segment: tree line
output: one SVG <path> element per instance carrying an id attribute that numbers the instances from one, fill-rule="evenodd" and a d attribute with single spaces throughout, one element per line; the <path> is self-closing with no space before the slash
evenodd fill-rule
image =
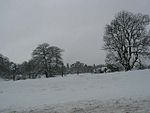
<path id="1" fill-rule="evenodd" d="M 136 14 L 126 11 L 121 11 L 115 15 L 115 18 L 110 22 L 111 23 L 106 25 L 104 35 L 103 37 L 104 43 L 103 49 L 107 51 L 106 59 L 105 60 L 106 64 L 104 65 L 93 66 L 89 66 L 85 64 L 78 61 L 77 62 L 70 65 L 68 64 L 65 66 L 63 62 L 62 55 L 64 51 L 60 48 L 56 46 L 51 46 L 47 43 L 44 43 L 39 45 L 33 50 L 32 54 L 32 58 L 28 61 L 26 61 L 21 64 L 16 64 L 13 62 L 9 61 L 9 59 L 1 54 L 0 55 L 0 77 L 9 79 L 11 78 L 15 79 L 16 75 L 22 75 L 22 78 L 35 78 L 40 75 L 45 75 L 45 77 L 53 77 L 57 75 L 62 75 L 70 73 L 87 73 L 92 72 L 90 73 L 99 72 L 108 72 L 121 71 L 123 70 L 128 71 L 134 69 L 132 68 L 140 69 L 147 68 L 143 61 L 147 61 L 148 64 L 148 60 L 150 57 L 150 31 L 148 26 L 150 23 L 150 19 L 149 15 L 145 15 L 140 13 Z M 149 63 L 150 65 L 150 60 Z"/>
<path id="2" fill-rule="evenodd" d="M 71 74 L 77 74 L 79 75 L 81 73 L 104 73 L 104 70 L 101 70 L 102 67 L 107 67 L 104 65 L 94 65 L 96 64 L 92 65 L 94 66 L 88 65 L 79 61 L 75 61 L 77 62 L 71 64 L 67 63 L 68 64 L 64 65 L 62 57 L 61 58 L 63 50 L 57 47 L 53 47 L 55 46 L 50 47 L 49 44 L 45 43 L 39 45 L 38 46 L 32 53 L 32 58 L 28 61 L 26 61 L 21 64 L 16 64 L 12 62 L 9 61 L 9 59 L 1 54 L 0 57 L 0 77 L 6 79 L 20 80 L 21 79 L 34 79 L 43 76 L 47 77 L 45 78 L 59 76 L 61 75 L 63 77 L 64 75 Z"/>
<path id="3" fill-rule="evenodd" d="M 18 65 L 14 63 L 9 61 L 9 59 L 1 54 L 0 57 L 0 76 L 3 78 L 11 78 L 15 79 L 16 74 L 17 75 L 21 75 L 25 78 L 36 78 L 39 74 L 44 75 L 48 78 L 49 77 L 53 77 L 55 75 L 62 73 L 62 69 L 64 65 L 63 63 L 62 54 L 63 50 L 58 47 L 54 46 L 50 46 L 48 43 L 44 43 L 39 45 L 33 50 L 32 54 L 32 58 L 28 61 L 23 62 L 22 64 L 18 64 Z"/>

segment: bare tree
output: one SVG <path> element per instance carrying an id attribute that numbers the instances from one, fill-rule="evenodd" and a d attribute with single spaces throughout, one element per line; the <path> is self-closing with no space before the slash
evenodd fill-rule
<path id="1" fill-rule="evenodd" d="M 49 44 L 45 43 L 44 43 L 42 44 L 41 44 L 34 50 L 32 54 L 33 58 L 34 60 L 35 58 L 35 61 L 39 64 L 37 65 L 42 65 L 43 66 L 43 70 L 45 73 L 46 77 L 48 77 L 48 58 L 50 53 L 49 50 Z"/>
<path id="2" fill-rule="evenodd" d="M 148 15 L 138 14 L 134 14 L 130 12 L 124 11 L 122 11 L 117 14 L 114 20 L 113 19 L 109 25 L 106 25 L 104 37 L 103 36 L 104 42 L 104 49 L 108 51 L 107 60 L 107 62 L 115 63 L 119 63 L 123 66 L 126 71 L 130 70 L 134 67 L 136 63 L 140 63 L 141 61 L 141 57 L 144 57 L 149 55 L 150 53 L 150 48 L 149 50 L 150 44 L 150 34 L 147 33 L 146 26 L 150 24 L 150 19 Z"/>
<path id="3" fill-rule="evenodd" d="M 58 66 L 58 64 L 62 64 L 62 61 L 61 52 L 63 52 L 63 50 L 59 48 L 54 46 L 50 47 L 49 45 L 50 44 L 45 43 L 41 44 L 34 50 L 32 54 L 33 58 L 33 61 L 36 62 L 37 66 L 39 70 L 45 73 L 46 77 L 52 76 L 53 69 L 53 65 Z"/>
<path id="4" fill-rule="evenodd" d="M 49 64 L 52 64 L 50 65 L 51 67 L 50 68 L 52 73 L 56 74 L 60 74 L 61 72 L 62 65 L 63 63 L 62 54 L 60 54 L 64 51 L 63 50 L 55 46 L 51 46 L 49 49 L 49 50 L 51 54 L 51 61 L 50 59 Z"/>

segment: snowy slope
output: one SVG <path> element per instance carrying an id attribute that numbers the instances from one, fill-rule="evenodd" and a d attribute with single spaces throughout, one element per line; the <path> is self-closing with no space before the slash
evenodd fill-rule
<path id="1" fill-rule="evenodd" d="M 150 70 L 145 70 L 141 71 L 123 72 L 122 72 L 103 74 L 89 74 L 73 75 L 69 75 L 64 77 L 48 78 L 30 80 L 10 81 L 0 81 L 0 112 L 11 109 L 12 110 L 23 110 L 35 108 L 40 108 L 44 106 L 52 106 L 65 103 L 78 102 L 95 100 L 102 101 L 106 101 L 114 99 L 129 98 L 135 99 L 142 98 L 149 98 L 150 96 L 150 89 L 149 91 L 150 83 Z"/>

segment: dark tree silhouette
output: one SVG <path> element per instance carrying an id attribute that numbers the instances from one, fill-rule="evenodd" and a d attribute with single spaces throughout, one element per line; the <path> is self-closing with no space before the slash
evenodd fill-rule
<path id="1" fill-rule="evenodd" d="M 111 62 L 112 63 L 119 63 L 123 66 L 126 71 L 130 70 L 134 67 L 136 63 L 141 63 L 141 58 L 149 55 L 150 53 L 150 48 L 149 50 L 150 44 L 150 34 L 147 32 L 146 27 L 150 23 L 150 19 L 148 15 L 138 14 L 134 14 L 130 12 L 124 11 L 122 11 L 117 14 L 114 20 L 113 19 L 109 25 L 106 25 L 104 37 L 103 36 L 104 42 L 104 49 L 108 51 L 107 59 L 107 63 Z"/>
<path id="2" fill-rule="evenodd" d="M 33 57 L 38 64 L 43 66 L 43 70 L 47 78 L 48 76 L 48 70 L 49 72 L 48 67 L 48 59 L 50 55 L 49 46 L 50 45 L 46 43 L 42 43 L 44 44 L 41 44 L 34 50 L 32 54 L 33 56 Z"/>
<path id="3" fill-rule="evenodd" d="M 50 44 L 44 43 L 42 44 L 41 44 L 34 50 L 32 54 L 33 58 L 33 60 L 37 66 L 38 71 L 40 71 L 44 73 L 45 73 L 46 77 L 50 77 L 54 76 L 52 74 L 52 72 L 57 71 L 58 67 L 61 67 L 62 61 L 62 56 L 61 58 L 62 54 L 60 54 L 64 51 L 63 50 L 57 47 L 53 46 L 52 47 L 50 46 L 48 45 Z"/>
<path id="4" fill-rule="evenodd" d="M 10 79 L 11 78 L 11 74 L 10 63 L 9 59 L 5 56 L 4 57 L 1 53 L 0 55 L 0 77 Z"/>

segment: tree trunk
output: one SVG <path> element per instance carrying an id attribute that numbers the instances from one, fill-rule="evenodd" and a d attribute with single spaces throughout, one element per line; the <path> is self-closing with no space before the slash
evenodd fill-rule
<path id="1" fill-rule="evenodd" d="M 50 77 L 48 75 L 48 73 L 49 72 L 45 71 L 46 78 Z"/>

